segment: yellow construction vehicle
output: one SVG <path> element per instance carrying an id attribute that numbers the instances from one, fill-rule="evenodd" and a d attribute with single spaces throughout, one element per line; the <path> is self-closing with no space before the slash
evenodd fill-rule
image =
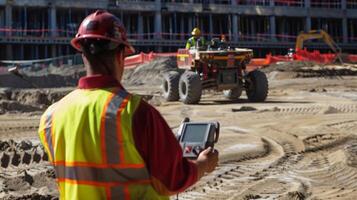
<path id="1" fill-rule="evenodd" d="M 309 40 L 318 39 L 322 39 L 331 49 L 336 55 L 336 60 L 337 58 L 339 62 L 343 63 L 341 56 L 341 49 L 328 33 L 323 30 L 312 30 L 308 32 L 301 32 L 297 37 L 296 43 L 295 50 L 302 49 L 303 49 L 303 47 L 304 41 Z"/>

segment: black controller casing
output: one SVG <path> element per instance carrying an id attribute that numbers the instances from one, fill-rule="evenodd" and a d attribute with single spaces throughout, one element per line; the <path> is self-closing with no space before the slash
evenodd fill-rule
<path id="1" fill-rule="evenodd" d="M 196 159 L 201 151 L 209 147 L 214 148 L 214 144 L 218 141 L 219 135 L 219 130 L 220 126 L 218 122 L 186 122 L 180 125 L 178 133 L 178 139 L 183 151 L 183 157 L 192 159 Z"/>

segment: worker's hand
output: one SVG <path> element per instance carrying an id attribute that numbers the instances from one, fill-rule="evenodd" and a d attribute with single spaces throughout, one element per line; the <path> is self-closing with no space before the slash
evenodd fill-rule
<path id="1" fill-rule="evenodd" d="M 207 172 L 209 173 L 213 171 L 216 167 L 218 162 L 218 151 L 213 149 L 210 147 L 208 147 L 208 148 L 201 152 L 198 157 L 196 161 L 197 164 L 199 168 L 203 170 L 203 173 Z"/>

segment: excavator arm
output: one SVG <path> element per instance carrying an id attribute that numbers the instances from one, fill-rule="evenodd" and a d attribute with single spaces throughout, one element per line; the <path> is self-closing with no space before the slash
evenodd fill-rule
<path id="1" fill-rule="evenodd" d="M 337 59 L 342 63 L 341 53 L 341 49 L 332 38 L 328 33 L 322 30 L 312 30 L 306 33 L 307 32 L 304 32 L 300 33 L 297 38 L 296 43 L 295 49 L 303 49 L 303 47 L 304 41 L 308 40 L 319 39 L 323 40 L 331 49 L 337 56 Z"/>

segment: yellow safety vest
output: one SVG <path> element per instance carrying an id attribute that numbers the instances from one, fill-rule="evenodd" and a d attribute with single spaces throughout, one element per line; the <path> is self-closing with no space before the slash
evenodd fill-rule
<path id="1" fill-rule="evenodd" d="M 39 133 L 40 139 L 48 154 L 51 162 L 55 168 L 60 195 L 60 200 L 79 200 L 124 199 L 168 199 L 168 197 L 159 195 L 152 186 L 146 166 L 141 156 L 136 149 L 132 132 L 132 119 L 140 101 L 140 97 L 128 93 L 124 90 L 117 88 L 109 88 L 105 89 L 76 89 L 57 103 L 49 107 L 41 118 Z"/>
<path id="2" fill-rule="evenodd" d="M 193 37 L 191 37 L 191 39 L 190 37 L 186 43 L 186 49 L 190 49 L 191 47 L 195 47 L 196 43 L 196 39 Z M 202 46 L 204 46 L 206 43 L 205 39 L 202 37 L 199 38 L 201 42 L 200 43 L 199 45 Z"/>

